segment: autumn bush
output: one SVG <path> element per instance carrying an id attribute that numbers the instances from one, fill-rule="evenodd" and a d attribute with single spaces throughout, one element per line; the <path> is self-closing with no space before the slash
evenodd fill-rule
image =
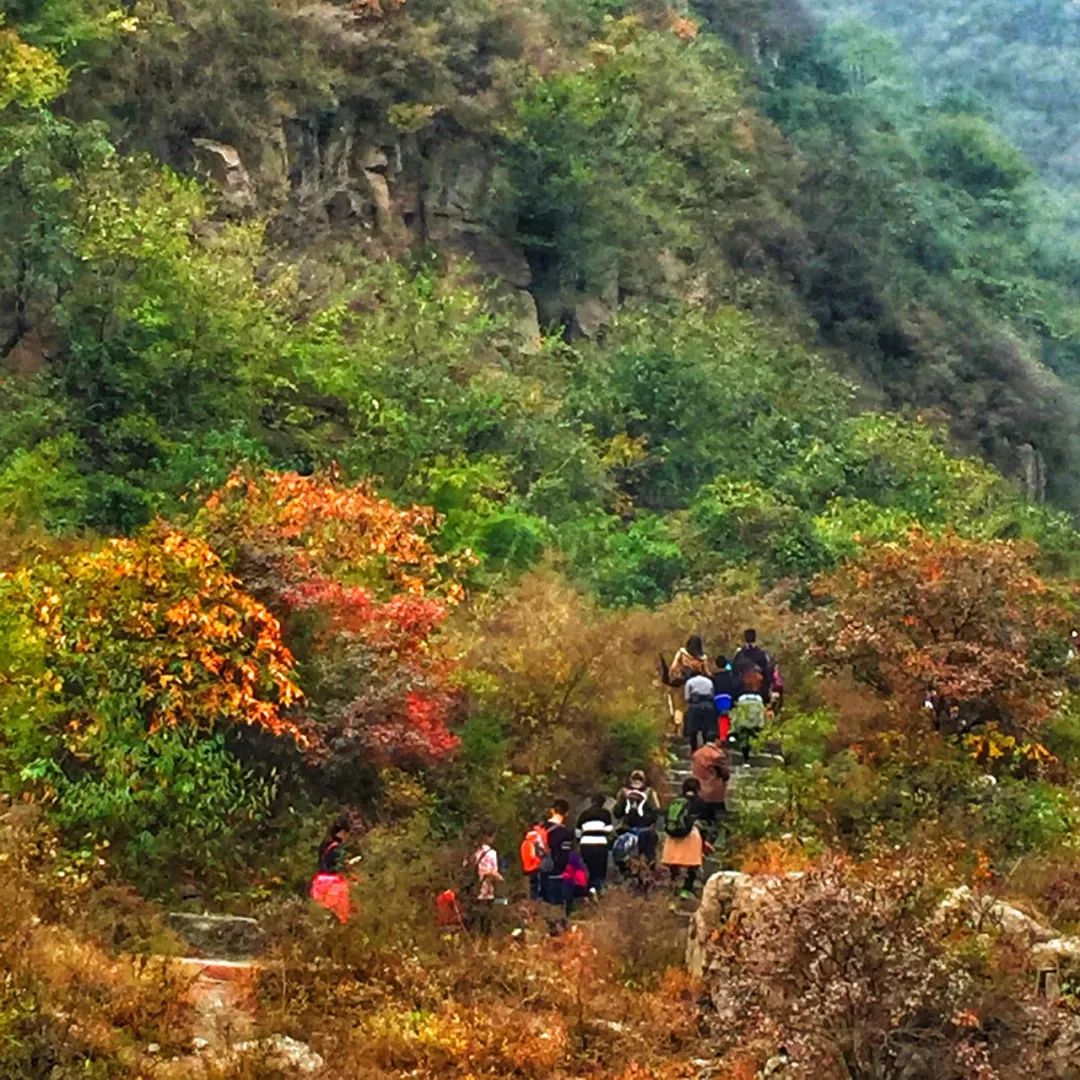
<path id="1" fill-rule="evenodd" d="M 1064 686 L 1068 669 L 1067 639 L 1072 620 L 1069 590 L 1038 575 L 1035 546 L 1010 542 L 966 540 L 952 533 L 937 538 L 915 529 L 903 542 L 869 544 L 851 561 L 814 584 L 815 595 L 827 604 L 812 627 L 809 653 L 828 671 L 845 669 L 891 702 L 895 723 L 916 725 L 923 716 L 923 730 L 961 736 L 990 730 L 1032 739 L 1043 726 Z"/>
<path id="2" fill-rule="evenodd" d="M 54 833 L 37 821 L 32 807 L 9 808 L 0 821 L 0 963 L 0 1075 L 18 1077 L 95 1075 L 107 1080 L 120 1080 L 138 1070 L 148 1043 L 157 1043 L 165 1053 L 178 1052 L 187 1046 L 190 1018 L 183 994 L 183 981 L 159 959 L 115 951 L 99 934 L 105 926 L 112 930 L 132 918 L 105 917 L 99 901 L 96 917 L 86 917 L 104 880 L 96 853 L 73 857 L 63 850 Z M 151 930 L 158 948 L 167 949 L 168 935 L 159 924 Z M 152 912 L 140 911 L 147 931 L 157 920 Z"/>
<path id="3" fill-rule="evenodd" d="M 642 766 L 655 745 L 655 719 L 662 702 L 652 653 L 670 648 L 663 620 L 644 613 L 610 614 L 551 571 L 531 573 L 502 595 L 492 595 L 454 630 L 462 652 L 472 714 L 495 719 L 505 740 L 503 764 L 529 780 L 530 790 L 522 792 L 523 798 L 548 799 L 554 790 L 582 793 L 623 776 L 629 768 Z M 653 734 L 653 739 L 629 737 L 641 717 Z"/>
<path id="4" fill-rule="evenodd" d="M 709 990 L 715 1014 L 713 1028 L 720 1050 L 737 1058 L 753 1045 L 761 1062 L 785 1047 L 801 1075 L 821 1077 L 890 1077 L 908 1075 L 1008 1077 L 1018 1054 L 1029 1048 L 1030 1029 L 1048 1024 L 1049 1015 L 1032 999 L 1030 987 L 1011 975 L 1008 957 L 991 937 L 978 937 L 937 907 L 949 876 L 948 859 L 936 861 L 932 852 L 908 852 L 859 865 L 832 858 L 766 892 L 738 923 L 722 930 L 714 946 Z"/>
<path id="5" fill-rule="evenodd" d="M 264 966 L 263 998 L 268 1015 L 279 1028 L 309 1030 L 317 1023 L 332 1075 L 397 1075 L 406 1071 L 422 1077 L 452 1076 L 605 1077 L 676 1077 L 675 1061 L 705 1050 L 693 1016 L 694 990 L 680 967 L 682 921 L 666 912 L 665 902 L 616 896 L 581 919 L 574 933 L 551 940 L 542 921 L 531 922 L 526 909 L 514 907 L 510 914 L 525 933 L 514 941 L 503 936 L 484 942 L 465 934 L 386 947 L 369 947 L 349 952 L 334 946 L 340 930 L 330 927 L 319 929 L 309 920 L 279 924 L 295 926 L 297 937 L 274 934 L 282 953 Z M 308 957 L 321 948 L 322 964 L 312 965 Z"/>
<path id="6" fill-rule="evenodd" d="M 8 787 L 36 792 L 68 836 L 112 842 L 115 859 L 133 878 L 160 886 L 177 865 L 213 866 L 229 859 L 240 833 L 266 821 L 274 795 L 275 775 L 248 767 L 232 753 L 226 740 L 238 728 L 254 727 L 294 747 L 304 739 L 288 713 L 301 696 L 291 653 L 283 643 L 277 618 L 244 590 L 205 542 L 162 524 L 133 537 L 67 553 L 5 575 L 0 582 L 8 658 L 4 731 L 0 744 Z"/>
<path id="7" fill-rule="evenodd" d="M 440 522 L 430 507 L 398 508 L 363 484 L 348 484 L 335 476 L 239 472 L 207 499 L 194 524 L 215 545 L 246 587 L 277 614 L 305 675 L 305 705 L 296 712 L 305 734 L 307 754 L 331 780 L 362 763 L 430 764 L 454 751 L 458 740 L 447 728 L 458 698 L 449 657 L 439 649 L 435 634 L 463 593 L 458 577 L 469 559 L 440 556 L 432 545 Z"/>

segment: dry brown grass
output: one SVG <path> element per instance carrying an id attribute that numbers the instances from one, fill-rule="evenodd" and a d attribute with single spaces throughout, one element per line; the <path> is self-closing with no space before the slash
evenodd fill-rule
<path id="1" fill-rule="evenodd" d="M 69 1069 L 104 1078 L 134 1076 L 146 1045 L 157 1042 L 165 1052 L 186 1040 L 188 1013 L 181 981 L 163 961 L 106 949 L 94 919 L 101 920 L 101 908 L 90 903 L 95 884 L 92 875 L 63 861 L 51 836 L 32 821 L 13 820 L 10 813 L 0 825 L 0 971 L 0 1076 L 32 1080 L 36 1076 L 66 1077 Z"/>
<path id="2" fill-rule="evenodd" d="M 693 989 L 680 967 L 685 923 L 669 914 L 661 900 L 647 902 L 615 892 L 578 922 L 576 931 L 552 940 L 539 920 L 520 942 L 502 933 L 487 941 L 465 935 L 443 938 L 433 950 L 378 949 L 357 939 L 346 945 L 350 927 L 339 932 L 313 926 L 303 949 L 293 937 L 288 952 L 269 964 L 263 981 L 264 1019 L 278 1030 L 311 1039 L 330 1064 L 330 1076 L 501 1077 L 545 1078 L 672 1077 L 689 1075 L 684 1063 L 701 1051 Z M 310 963 L 321 947 L 325 963 Z"/>

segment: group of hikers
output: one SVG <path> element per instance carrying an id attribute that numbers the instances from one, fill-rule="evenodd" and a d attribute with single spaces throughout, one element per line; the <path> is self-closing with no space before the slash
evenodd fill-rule
<path id="1" fill-rule="evenodd" d="M 569 801 L 557 798 L 544 813 L 535 814 L 520 844 L 519 857 L 531 901 L 550 906 L 549 929 L 554 935 L 566 929 L 577 902 L 598 900 L 608 884 L 609 869 L 613 864 L 622 879 L 644 892 L 659 878 L 659 867 L 663 867 L 676 901 L 695 899 L 694 887 L 706 855 L 711 852 L 727 811 L 727 786 L 732 773 L 727 750 L 733 746 L 747 758 L 752 737 L 764 725 L 767 707 L 779 708 L 784 688 L 778 666 L 758 643 L 756 631 L 747 629 L 743 644 L 730 663 L 722 655 L 710 666 L 700 636 L 692 636 L 668 665 L 661 661 L 661 678 L 670 696 L 672 714 L 678 730 L 691 742 L 690 774 L 681 783 L 679 793 L 664 806 L 644 769 L 635 769 L 613 799 L 597 792 L 573 821 Z M 444 926 L 489 935 L 507 867 L 495 848 L 495 827 L 481 826 L 477 844 L 463 860 L 459 884 L 440 893 L 436 899 L 437 921 Z M 345 923 L 351 912 L 346 870 L 345 844 L 349 836 L 349 822 L 343 818 L 333 823 L 320 849 L 318 870 L 309 895 Z"/>
<path id="2" fill-rule="evenodd" d="M 661 681 L 668 687 L 670 710 L 675 729 L 689 740 L 691 752 L 719 737 L 721 743 L 734 745 L 742 752 L 744 762 L 749 759 L 751 740 L 764 726 L 769 712 L 779 713 L 783 697 L 783 680 L 779 666 L 757 640 L 757 630 L 745 630 L 743 643 L 731 661 L 721 654 L 710 665 L 700 635 L 691 636 L 668 665 L 661 656 L 660 665 Z"/>

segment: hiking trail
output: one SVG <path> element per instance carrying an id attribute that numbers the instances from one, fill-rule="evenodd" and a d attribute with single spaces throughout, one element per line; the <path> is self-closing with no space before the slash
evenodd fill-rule
<path id="1" fill-rule="evenodd" d="M 728 825 L 748 816 L 766 813 L 783 802 L 784 794 L 782 785 L 778 783 L 778 774 L 785 761 L 779 753 L 756 752 L 751 754 L 748 764 L 743 764 L 741 753 L 729 748 L 728 753 L 731 775 L 727 789 Z M 687 738 L 669 733 L 666 737 L 667 764 L 664 788 L 662 794 L 664 804 L 680 794 L 683 781 L 692 775 L 691 756 Z M 728 868 L 723 865 L 726 853 L 722 844 L 718 844 L 715 851 L 706 857 L 702 866 L 701 887 L 714 872 Z"/>

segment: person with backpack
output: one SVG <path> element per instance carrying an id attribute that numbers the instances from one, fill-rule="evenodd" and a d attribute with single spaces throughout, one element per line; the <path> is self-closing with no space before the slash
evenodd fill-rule
<path id="1" fill-rule="evenodd" d="M 685 697 L 683 689 L 688 679 L 694 675 L 707 673 L 707 662 L 701 635 L 690 635 L 685 645 L 678 650 L 669 665 L 664 664 L 661 656 L 661 677 L 669 691 L 669 708 L 672 718 L 674 730 L 678 733 L 683 731 L 685 712 Z"/>
<path id="2" fill-rule="evenodd" d="M 725 656 L 721 655 L 714 659 L 715 669 L 711 677 L 714 697 L 725 694 L 735 699 L 739 685 L 739 681 L 733 670 L 732 665 Z"/>
<path id="3" fill-rule="evenodd" d="M 657 843 L 656 825 L 659 815 L 659 800 L 654 790 L 648 785 L 645 771 L 638 769 L 631 772 L 628 783 L 618 794 L 613 812 L 620 834 L 632 833 L 636 841 L 636 854 L 651 864 L 655 863 Z"/>
<path id="4" fill-rule="evenodd" d="M 310 896 L 312 900 L 333 913 L 340 923 L 345 924 L 352 915 L 350 883 L 344 872 L 346 866 L 357 862 L 361 856 L 348 857 L 346 846 L 351 833 L 351 821 L 343 814 L 332 822 L 319 849 L 317 870 L 310 887 Z"/>
<path id="5" fill-rule="evenodd" d="M 572 888 L 564 877 L 573 845 L 573 833 L 565 822 L 570 809 L 569 803 L 561 798 L 553 802 L 548 819 L 544 824 L 548 843 L 548 854 L 544 858 L 541 870 L 541 890 L 543 898 L 548 904 L 562 906 L 566 915 L 558 924 L 552 923 L 552 932 L 565 927 L 572 912 L 574 896 Z"/>
<path id="6" fill-rule="evenodd" d="M 590 876 L 589 870 L 581 855 L 576 851 L 571 850 L 568 855 L 566 868 L 563 873 L 564 887 L 568 895 L 572 900 L 581 899 L 587 899 L 592 893 L 589 886 Z"/>
<path id="7" fill-rule="evenodd" d="M 762 680 L 760 690 L 764 703 L 768 704 L 771 693 L 773 674 L 773 662 L 771 657 L 758 643 L 756 629 L 749 628 L 744 631 L 744 643 L 737 652 L 733 664 L 733 669 L 736 675 L 741 677 L 744 671 L 754 668 L 761 672 Z"/>
<path id="8" fill-rule="evenodd" d="M 761 670 L 755 665 L 742 665 L 737 670 L 735 681 L 735 692 L 734 696 L 736 701 L 745 694 L 755 694 L 763 697 L 763 685 L 764 679 Z"/>
<path id="9" fill-rule="evenodd" d="M 483 826 L 479 845 L 464 861 L 463 866 L 467 868 L 463 892 L 467 900 L 466 927 L 486 937 L 491 933 L 493 920 L 492 916 L 496 895 L 496 883 L 504 881 L 499 866 L 499 858 L 494 847 L 495 831 L 491 826 Z"/>
<path id="10" fill-rule="evenodd" d="M 694 886 L 697 875 L 703 863 L 706 843 L 700 824 L 706 818 L 707 808 L 700 794 L 700 783 L 695 777 L 688 777 L 683 782 L 680 795 L 673 799 L 665 810 L 663 824 L 666 835 L 661 861 L 670 872 L 673 889 L 678 889 L 679 875 L 684 874 L 682 888 L 678 892 L 679 899 L 690 900 L 695 899 Z"/>
<path id="11" fill-rule="evenodd" d="M 731 730 L 729 741 L 739 748 L 745 765 L 749 764 L 752 739 L 764 728 L 766 720 L 766 705 L 762 691 L 763 677 L 758 667 L 744 668 L 740 680 L 739 693 L 731 712 Z"/>
<path id="12" fill-rule="evenodd" d="M 612 816 L 605 806 L 606 798 L 601 792 L 591 796 L 590 805 L 579 816 L 576 829 L 581 857 L 588 872 L 588 892 L 598 895 L 603 891 L 606 881 L 611 840 L 614 829 Z"/>
<path id="13" fill-rule="evenodd" d="M 727 752 L 720 737 L 717 733 L 712 739 L 693 753 L 691 759 L 692 776 L 698 780 L 700 785 L 700 795 L 706 806 L 705 820 L 714 825 L 727 812 L 726 801 L 727 786 L 731 775 Z"/>
<path id="14" fill-rule="evenodd" d="M 545 857 L 549 855 L 548 838 L 543 814 L 537 814 L 533 823 L 527 831 L 519 847 L 519 854 L 523 871 L 529 880 L 529 899 L 535 901 L 542 899 L 542 871 Z"/>
<path id="15" fill-rule="evenodd" d="M 688 739 L 691 754 L 700 746 L 711 740 L 714 736 L 718 726 L 718 716 L 712 678 L 700 672 L 691 676 L 685 684 L 684 689 L 686 708 L 683 730 L 683 735 Z"/>

